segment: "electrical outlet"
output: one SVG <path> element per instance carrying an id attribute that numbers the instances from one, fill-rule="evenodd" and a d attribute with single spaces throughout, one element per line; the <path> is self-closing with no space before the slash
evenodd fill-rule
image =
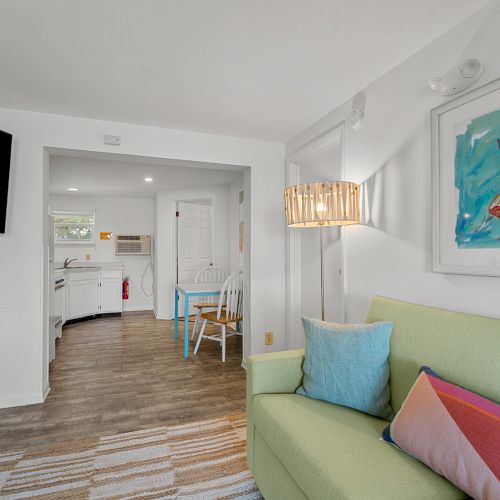
<path id="1" fill-rule="evenodd" d="M 273 333 L 272 331 L 268 331 L 266 332 L 265 333 L 265 345 L 272 345 L 273 343 Z"/>
<path id="2" fill-rule="evenodd" d="M 119 146 L 121 143 L 121 137 L 119 136 L 108 135 L 104 135 L 104 144 Z"/>

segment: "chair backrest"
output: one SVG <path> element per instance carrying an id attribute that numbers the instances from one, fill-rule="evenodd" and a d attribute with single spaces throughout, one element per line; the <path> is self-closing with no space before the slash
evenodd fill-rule
<path id="1" fill-rule="evenodd" d="M 220 319 L 223 313 L 222 309 L 224 305 L 226 305 L 225 312 L 226 319 L 232 320 L 242 316 L 243 300 L 242 282 L 236 274 L 231 274 L 226 280 L 221 290 L 217 312 L 217 318 Z"/>
<path id="2" fill-rule="evenodd" d="M 500 365 L 498 357 L 500 350 L 500 320 L 407 303 L 382 297 L 374 296 L 366 322 L 393 321 L 393 332 L 391 336 L 389 362 L 391 371 L 390 382 L 392 407 L 395 412 L 399 410 L 418 374 L 418 369 L 423 365 L 429 366 L 445 379 L 469 389 L 495 401 L 500 401 Z"/>
<path id="3" fill-rule="evenodd" d="M 208 266 L 203 268 L 196 274 L 195 279 L 195 283 L 220 283 L 225 281 L 228 275 L 228 273 L 223 269 L 219 267 L 215 266 Z"/>

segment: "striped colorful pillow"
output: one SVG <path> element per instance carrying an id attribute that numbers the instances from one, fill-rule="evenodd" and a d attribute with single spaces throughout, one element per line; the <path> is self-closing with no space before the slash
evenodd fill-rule
<path id="1" fill-rule="evenodd" d="M 383 438 L 399 447 L 421 461 L 471 496 L 476 499 L 500 499 L 500 405 L 461 387 L 448 382 L 442 379 L 428 367 L 422 367 L 418 377 L 401 408 L 392 422 L 384 431 Z"/>

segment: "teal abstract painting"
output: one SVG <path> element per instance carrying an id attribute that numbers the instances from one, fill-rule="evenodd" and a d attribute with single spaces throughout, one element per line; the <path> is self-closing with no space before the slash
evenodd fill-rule
<path id="1" fill-rule="evenodd" d="M 500 109 L 471 120 L 467 123 L 464 131 L 456 136 L 455 173 L 455 185 L 458 190 L 458 209 L 455 233 L 457 246 L 461 249 L 496 248 L 500 247 Z"/>

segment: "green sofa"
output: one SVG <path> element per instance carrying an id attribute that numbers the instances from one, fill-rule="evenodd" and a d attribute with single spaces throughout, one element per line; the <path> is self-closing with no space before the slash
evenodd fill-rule
<path id="1" fill-rule="evenodd" d="M 296 395 L 295 391 L 302 381 L 303 349 L 249 356 L 247 367 L 247 452 L 248 464 L 265 499 L 319 499 L 397 500 L 414 499 L 438 500 L 468 498 L 466 494 L 414 458 L 378 439 L 388 422 L 348 408 Z M 500 401 L 500 320 L 464 314 L 405 303 L 375 296 L 366 322 L 385 320 L 394 322 L 389 362 L 391 370 L 391 404 L 395 412 L 399 410 L 422 365 L 428 365 L 443 377 L 496 401 Z"/>

